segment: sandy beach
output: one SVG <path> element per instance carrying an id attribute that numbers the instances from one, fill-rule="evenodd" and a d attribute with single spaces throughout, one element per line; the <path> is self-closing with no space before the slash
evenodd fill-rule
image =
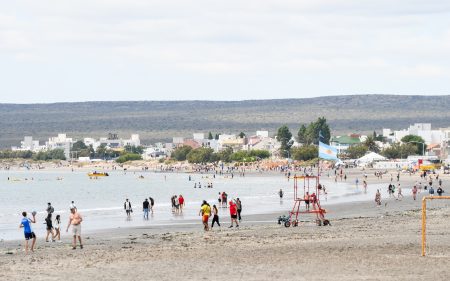
<path id="1" fill-rule="evenodd" d="M 247 280 L 448 280 L 450 276 L 450 202 L 433 202 L 428 213 L 430 219 L 429 238 L 429 255 L 425 258 L 420 256 L 420 230 L 421 222 L 420 201 L 413 201 L 411 197 L 405 197 L 403 201 L 386 200 L 381 207 L 376 208 L 374 202 L 358 202 L 337 205 L 328 215 L 332 222 L 332 226 L 318 227 L 308 218 L 298 227 L 286 228 L 275 223 L 277 214 L 256 215 L 244 217 L 240 229 L 228 229 L 229 218 L 222 217 L 223 228 L 204 233 L 199 221 L 188 221 L 181 225 L 112 229 L 85 236 L 85 249 L 72 250 L 67 235 L 61 243 L 45 243 L 40 236 L 36 253 L 26 256 L 22 249 L 22 241 L 3 241 L 0 256 L 0 280 L 136 280 L 140 279 L 149 280 L 220 280 L 224 279 Z"/>

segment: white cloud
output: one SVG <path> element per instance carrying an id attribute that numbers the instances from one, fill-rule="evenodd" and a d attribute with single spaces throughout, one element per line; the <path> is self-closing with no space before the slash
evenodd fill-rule
<path id="1" fill-rule="evenodd" d="M 12 80 L 28 62 L 43 70 L 39 81 L 54 80 L 43 75 L 55 67 L 65 68 L 65 76 L 59 78 L 69 84 L 83 80 L 84 67 L 96 69 L 96 76 L 116 68 L 124 71 L 120 85 L 132 84 L 129 92 L 145 92 L 148 76 L 173 75 L 175 80 L 188 74 L 192 83 L 203 83 L 205 77 L 226 83 L 237 99 L 253 97 L 236 86 L 248 80 L 255 81 L 255 77 L 263 77 L 255 88 L 273 89 L 282 81 L 286 88 L 285 97 L 296 96 L 297 77 L 300 72 L 307 82 L 302 84 L 303 92 L 328 95 L 336 93 L 332 83 L 317 92 L 317 81 L 339 79 L 339 93 L 355 90 L 351 85 L 361 81 L 357 88 L 375 89 L 379 92 L 380 79 L 391 80 L 398 77 L 413 77 L 429 86 L 427 79 L 447 75 L 450 61 L 450 4 L 446 1 L 399 1 L 317 0 L 249 0 L 245 1 L 131 0 L 126 2 L 117 0 L 41 1 L 4 2 L 0 14 L 0 59 L 5 70 L 4 74 L 12 78 L 1 86 L 2 92 L 25 93 L 32 91 L 27 84 L 17 86 Z M 117 99 L 143 98 L 138 95 L 120 94 L 119 79 L 92 79 L 85 78 L 87 88 L 95 92 L 115 92 Z M 399 89 L 412 90 L 413 86 L 407 81 L 398 81 L 396 85 L 381 90 L 387 94 Z M 160 78 L 152 84 L 152 89 L 167 93 L 167 85 Z M 215 89 L 211 87 L 191 94 L 193 99 L 200 99 Z M 172 86 L 170 90 L 175 98 L 178 91 L 190 94 L 189 88 Z M 50 99 L 64 97 L 64 93 L 51 95 L 51 89 L 45 89 Z M 265 98 L 278 97 L 280 93 L 271 95 L 267 92 Z M 22 72 L 23 78 L 37 74 Z M 449 87 L 444 80 L 439 89 Z"/>

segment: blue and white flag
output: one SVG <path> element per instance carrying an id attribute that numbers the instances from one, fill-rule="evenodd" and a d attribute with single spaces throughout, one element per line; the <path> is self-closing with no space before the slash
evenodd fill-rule
<path id="1" fill-rule="evenodd" d="M 319 141 L 319 157 L 320 159 L 331 160 L 339 160 L 337 156 L 337 149 L 330 146 L 326 144 Z"/>

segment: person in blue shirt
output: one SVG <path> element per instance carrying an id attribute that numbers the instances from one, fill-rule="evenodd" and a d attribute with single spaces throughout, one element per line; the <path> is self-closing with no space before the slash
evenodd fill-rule
<path id="1" fill-rule="evenodd" d="M 34 249 L 36 241 L 36 236 L 34 232 L 32 230 L 31 223 L 36 223 L 36 219 L 35 218 L 36 213 L 34 212 L 32 213 L 33 219 L 28 218 L 26 212 L 22 212 L 23 217 L 22 220 L 19 226 L 19 228 L 24 228 L 25 244 L 25 251 L 27 255 L 28 253 L 28 241 L 32 238 L 31 251 L 34 252 Z"/>

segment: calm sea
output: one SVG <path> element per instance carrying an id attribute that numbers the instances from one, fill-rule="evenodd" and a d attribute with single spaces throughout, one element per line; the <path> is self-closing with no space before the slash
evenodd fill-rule
<path id="1" fill-rule="evenodd" d="M 229 199 L 239 197 L 243 206 L 243 215 L 286 212 L 292 207 L 293 181 L 289 181 L 282 175 L 250 175 L 243 177 L 236 176 L 230 177 L 195 174 L 191 174 L 191 182 L 188 174 L 181 173 L 129 172 L 110 172 L 110 176 L 94 180 L 90 179 L 84 171 L 34 171 L 22 170 L 20 171 L 0 171 L 0 240 L 22 239 L 23 233 L 18 228 L 21 218 L 21 212 L 26 211 L 30 213 L 34 210 L 38 212 L 37 223 L 32 225 L 34 230 L 41 238 L 46 234 L 44 223 L 47 202 L 51 202 L 55 209 L 55 214 L 60 214 L 62 218 L 62 226 L 66 226 L 69 213 L 69 204 L 73 200 L 79 211 L 84 216 L 83 231 L 92 232 L 97 230 L 123 227 L 148 226 L 157 223 L 177 223 L 191 219 L 198 219 L 198 212 L 202 200 L 207 200 L 211 205 L 218 204 L 218 193 L 224 191 L 229 194 Z M 376 188 L 371 186 L 366 194 L 360 185 L 358 190 L 354 184 L 336 183 L 325 177 L 321 181 L 327 188 L 328 193 L 326 202 L 324 196 L 321 197 L 322 205 L 326 205 L 352 201 L 373 200 Z M 183 194 L 186 201 L 186 205 L 183 215 L 174 215 L 171 211 L 170 196 Z M 142 201 L 150 196 L 156 200 L 154 214 L 149 221 L 142 220 Z M 134 212 L 130 221 L 126 220 L 123 204 L 127 197 L 131 200 Z M 285 193 L 285 198 L 281 203 L 277 193 L 281 187 Z M 228 210 L 224 209 L 220 213 L 228 218 Z M 205 188 L 208 182 L 213 182 L 213 188 Z M 194 184 L 201 182 L 202 188 L 194 188 Z M 141 174 L 144 178 L 140 179 Z"/>

